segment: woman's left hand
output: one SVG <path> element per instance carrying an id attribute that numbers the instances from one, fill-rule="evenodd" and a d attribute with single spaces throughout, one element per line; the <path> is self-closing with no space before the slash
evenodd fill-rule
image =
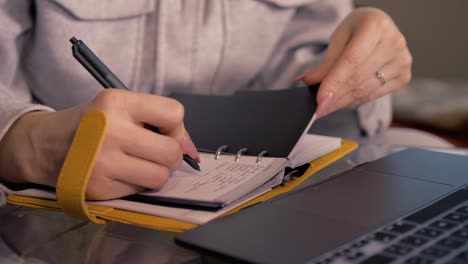
<path id="1" fill-rule="evenodd" d="M 340 109 L 373 100 L 396 90 L 406 85 L 411 80 L 411 70 L 412 58 L 407 46 L 406 40 L 393 21 L 387 14 L 377 8 L 358 8 L 348 15 L 337 28 L 331 37 L 327 52 L 321 65 L 317 68 L 306 72 L 297 78 L 308 84 L 321 83 L 317 97 L 318 108 L 316 116 L 321 117 Z"/>

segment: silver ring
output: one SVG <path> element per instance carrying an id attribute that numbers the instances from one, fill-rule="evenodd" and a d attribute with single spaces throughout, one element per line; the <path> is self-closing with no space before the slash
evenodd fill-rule
<path id="1" fill-rule="evenodd" d="M 235 158 L 235 162 L 238 162 L 240 160 L 240 156 L 245 153 L 247 152 L 247 148 L 243 148 L 239 150 L 236 154 Z"/>
<path id="2" fill-rule="evenodd" d="M 382 71 L 378 71 L 375 73 L 376 77 L 379 81 L 382 86 L 386 84 L 386 81 L 384 73 Z"/>
<path id="3" fill-rule="evenodd" d="M 260 163 L 263 157 L 267 155 L 268 155 L 268 151 L 262 151 L 257 157 L 257 159 L 256 163 Z"/>
<path id="4" fill-rule="evenodd" d="M 226 150 L 229 147 L 226 145 L 222 145 L 224 146 L 219 147 L 216 152 L 215 159 L 216 160 L 218 160 L 222 152 Z"/>

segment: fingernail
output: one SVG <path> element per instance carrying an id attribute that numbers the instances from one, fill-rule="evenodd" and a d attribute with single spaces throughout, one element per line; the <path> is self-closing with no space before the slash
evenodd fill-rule
<path id="1" fill-rule="evenodd" d="M 317 117 L 322 117 L 326 112 L 329 106 L 333 96 L 333 94 L 332 92 L 328 92 L 325 96 L 322 97 L 316 111 Z"/>
<path id="2" fill-rule="evenodd" d="M 302 80 L 305 76 L 307 72 L 305 72 L 301 74 L 295 78 L 295 81 L 302 81 Z"/>
<path id="3" fill-rule="evenodd" d="M 199 164 L 201 162 L 200 157 L 198 152 L 193 142 L 188 134 L 186 133 L 183 139 L 182 146 L 184 153 L 188 154 L 191 158 L 195 159 Z"/>

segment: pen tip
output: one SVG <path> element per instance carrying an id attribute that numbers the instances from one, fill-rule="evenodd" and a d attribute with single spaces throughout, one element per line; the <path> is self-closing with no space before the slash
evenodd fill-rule
<path id="1" fill-rule="evenodd" d="M 197 170 L 197 171 L 201 172 L 201 170 L 200 166 L 196 163 L 192 163 L 191 165 L 193 169 Z"/>
<path id="2" fill-rule="evenodd" d="M 196 161 L 187 154 L 183 154 L 183 160 L 188 164 L 194 169 L 198 171 L 201 171 L 200 167 Z"/>
<path id="3" fill-rule="evenodd" d="M 73 36 L 70 40 L 70 42 L 73 44 L 75 44 L 79 41 Z"/>

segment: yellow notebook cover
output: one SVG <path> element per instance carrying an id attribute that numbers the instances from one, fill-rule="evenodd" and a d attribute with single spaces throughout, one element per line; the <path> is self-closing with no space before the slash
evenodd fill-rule
<path id="1" fill-rule="evenodd" d="M 75 217 L 101 224 L 112 221 L 141 226 L 154 229 L 175 232 L 181 232 L 196 227 L 196 224 L 158 216 L 140 213 L 104 206 L 89 204 L 85 202 L 85 192 L 89 177 L 91 173 L 95 158 L 99 150 L 106 131 L 107 121 L 105 114 L 98 110 L 92 110 L 84 116 L 78 128 L 68 154 L 62 167 L 58 180 L 56 190 L 57 201 L 13 194 L 7 197 L 8 203 L 30 207 L 61 211 Z M 223 216 L 237 212 L 241 209 L 272 198 L 276 196 L 290 191 L 315 173 L 357 148 L 357 143 L 347 140 L 342 140 L 342 147 L 310 162 L 310 166 L 304 174 L 253 199 L 227 212 Z"/>

